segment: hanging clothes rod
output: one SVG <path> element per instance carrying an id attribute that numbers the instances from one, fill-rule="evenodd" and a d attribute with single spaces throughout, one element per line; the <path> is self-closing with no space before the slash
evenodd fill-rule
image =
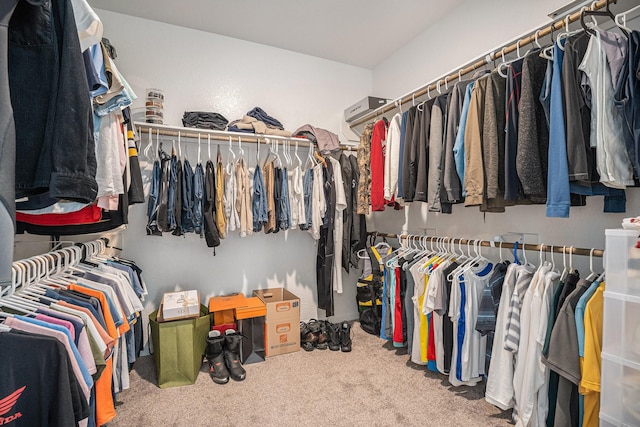
<path id="1" fill-rule="evenodd" d="M 175 126 L 152 124 L 144 122 L 135 122 L 134 124 L 140 136 L 147 134 L 150 130 L 164 136 L 179 136 L 187 138 L 198 138 L 198 136 L 207 138 L 210 134 L 212 140 L 224 141 L 228 142 L 230 137 L 234 140 L 240 140 L 249 143 L 266 143 L 266 140 L 288 141 L 297 142 L 301 145 L 306 146 L 313 146 L 312 142 L 306 138 L 275 136 L 277 135 L 256 134 L 233 132 L 204 129 L 190 128 Z"/>
<path id="2" fill-rule="evenodd" d="M 348 125 L 352 128 L 356 127 L 369 121 L 373 118 L 398 108 L 399 105 L 403 105 L 431 92 L 442 88 L 441 82 L 445 85 L 452 81 L 460 78 L 465 75 L 472 73 L 476 70 L 504 56 L 517 50 L 523 46 L 534 43 L 537 38 L 543 37 L 563 28 L 567 19 L 569 23 L 579 22 L 582 10 L 566 16 L 561 20 L 555 22 L 548 26 L 540 28 L 524 37 L 518 39 L 505 47 L 489 53 L 487 55 L 480 57 L 474 62 L 452 73 L 439 78 L 431 83 L 413 91 L 389 103 L 374 110 Z M 615 4 L 617 0 L 601 0 L 594 3 L 586 9 L 593 11 L 601 9 L 611 3 Z"/>
<path id="3" fill-rule="evenodd" d="M 369 234 L 378 237 L 395 238 L 401 240 L 405 240 L 414 236 L 417 238 L 425 238 L 430 242 L 434 242 L 438 240 L 444 241 L 444 243 L 464 244 L 478 244 L 484 247 L 490 247 L 499 248 L 500 246 L 504 249 L 513 249 L 516 243 L 504 242 L 499 242 L 477 239 L 451 238 L 444 236 L 433 236 L 406 234 L 401 235 L 386 233 L 370 232 Z M 577 255 L 595 257 L 604 257 L 604 250 L 595 248 L 589 249 L 563 245 L 535 244 L 518 243 L 519 248 L 532 251 L 538 251 L 559 253 L 563 253 Z"/>

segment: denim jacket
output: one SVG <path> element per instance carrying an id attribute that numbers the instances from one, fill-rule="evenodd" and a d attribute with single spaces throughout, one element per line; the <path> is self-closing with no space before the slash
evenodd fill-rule
<path id="1" fill-rule="evenodd" d="M 92 117 L 88 84 L 70 0 L 51 0 L 39 5 L 33 5 L 25 1 L 19 2 L 9 24 L 9 79 L 16 129 L 17 150 L 16 157 L 16 198 L 39 193 L 48 188 L 52 197 L 91 202 L 97 197 L 96 168 Z"/>

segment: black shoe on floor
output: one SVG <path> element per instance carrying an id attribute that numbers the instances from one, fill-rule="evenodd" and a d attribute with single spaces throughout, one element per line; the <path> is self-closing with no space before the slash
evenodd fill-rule
<path id="1" fill-rule="evenodd" d="M 246 372 L 242 366 L 239 355 L 241 342 L 244 336 L 232 329 L 225 330 L 225 337 L 224 335 L 225 342 L 224 357 L 229 374 L 232 379 L 236 381 L 243 381 L 246 377 Z"/>
<path id="2" fill-rule="evenodd" d="M 209 331 L 209 335 L 206 340 L 207 344 L 205 356 L 209 365 L 209 374 L 213 381 L 218 384 L 225 384 L 229 382 L 229 373 L 226 366 L 224 351 L 225 337 L 218 331 Z"/>
<path id="3" fill-rule="evenodd" d="M 348 322 L 343 322 L 340 326 L 340 348 L 342 352 L 350 352 L 352 348 L 352 342 L 350 334 L 351 332 L 351 326 Z"/>
<path id="4" fill-rule="evenodd" d="M 329 343 L 329 333 L 328 331 L 330 322 L 326 321 L 319 321 L 320 329 L 318 336 L 318 340 L 315 347 L 319 350 L 327 350 Z"/>
<path id="5" fill-rule="evenodd" d="M 340 324 L 336 324 L 326 321 L 328 335 L 329 337 L 328 346 L 331 351 L 339 351 L 341 346 L 340 337 Z"/>
<path id="6" fill-rule="evenodd" d="M 314 344 L 317 340 L 317 338 L 311 331 L 307 323 L 300 321 L 300 344 L 302 348 L 306 351 L 312 351 L 314 348 Z"/>

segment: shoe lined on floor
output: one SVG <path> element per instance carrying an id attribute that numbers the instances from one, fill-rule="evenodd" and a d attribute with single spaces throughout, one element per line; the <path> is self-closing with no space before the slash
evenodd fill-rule
<path id="1" fill-rule="evenodd" d="M 351 330 L 351 326 L 348 322 L 343 322 L 340 326 L 340 348 L 342 352 L 350 352 L 352 348 Z"/>
<path id="2" fill-rule="evenodd" d="M 331 351 L 340 351 L 340 324 L 332 323 L 327 321 L 327 330 L 329 338 L 328 342 L 328 346 Z"/>
<path id="3" fill-rule="evenodd" d="M 243 381 L 246 377 L 246 372 L 242 366 L 239 355 L 241 342 L 244 336 L 232 329 L 227 329 L 224 336 L 225 342 L 224 357 L 229 374 L 232 379 L 236 381 Z"/>
<path id="4" fill-rule="evenodd" d="M 312 351 L 314 348 L 314 344 L 316 340 L 317 342 L 317 337 L 312 333 L 310 328 L 307 323 L 300 321 L 300 344 L 302 348 L 306 351 Z"/>
<path id="5" fill-rule="evenodd" d="M 315 347 L 319 350 L 326 350 L 328 347 L 328 342 L 329 338 L 328 333 L 328 325 L 331 322 L 325 321 L 319 321 L 319 328 L 318 339 Z"/>
<path id="6" fill-rule="evenodd" d="M 225 361 L 224 349 L 225 343 L 225 337 L 221 335 L 220 331 L 214 330 L 209 332 L 209 334 L 206 340 L 207 343 L 205 355 L 209 365 L 209 374 L 213 381 L 218 384 L 226 384 L 229 380 L 229 373 Z"/>

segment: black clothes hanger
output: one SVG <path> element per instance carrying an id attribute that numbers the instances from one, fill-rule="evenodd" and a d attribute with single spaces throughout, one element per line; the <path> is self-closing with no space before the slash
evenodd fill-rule
<path id="1" fill-rule="evenodd" d="M 592 10 L 582 10 L 580 17 L 580 22 L 583 29 L 588 33 L 595 36 L 597 34 L 593 28 L 587 26 L 585 19 L 586 16 L 602 16 L 610 18 L 617 26 L 617 23 L 613 14 L 610 9 L 610 3 L 608 0 L 606 3 L 605 10 L 600 10 L 596 11 Z M 628 37 L 629 35 L 625 29 L 621 28 L 619 29 Z M 614 4 L 616 1 L 614 0 Z"/>

